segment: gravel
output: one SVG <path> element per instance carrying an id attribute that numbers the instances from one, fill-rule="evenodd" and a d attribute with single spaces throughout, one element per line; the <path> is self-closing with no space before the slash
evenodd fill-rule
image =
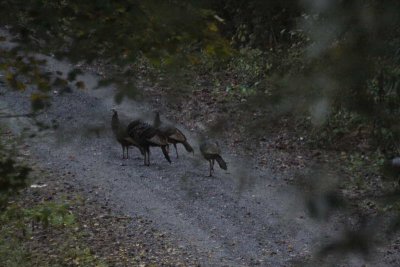
<path id="1" fill-rule="evenodd" d="M 172 165 L 164 159 L 160 149 L 152 149 L 150 168 L 145 166 L 138 150 L 130 150 L 130 160 L 122 160 L 121 147 L 114 139 L 110 129 L 111 108 L 115 107 L 126 120 L 138 117 L 152 120 L 152 110 L 148 105 L 128 100 L 117 106 L 113 100 L 115 89 L 111 87 L 94 90 L 98 77 L 87 72 L 77 78 L 85 82 L 87 90 L 80 90 L 74 87 L 71 93 L 60 94 L 56 89 L 53 94 L 51 107 L 38 116 L 37 120 L 50 126 L 48 130 L 37 130 L 33 119 L 21 117 L 9 119 L 7 123 L 14 133 L 25 138 L 34 159 L 41 167 L 61 175 L 66 173 L 70 184 L 82 189 L 86 199 L 93 199 L 119 213 L 151 222 L 151 226 L 159 232 L 166 233 L 181 251 L 197 259 L 200 264 L 206 266 L 287 266 L 303 263 L 311 258 L 317 244 L 336 231 L 331 223 L 320 224 L 308 218 L 302 195 L 297 188 L 284 182 L 291 179 L 290 173 L 278 174 L 267 168 L 259 168 L 252 158 L 229 155 L 223 145 L 223 156 L 228 163 L 228 172 L 216 167 L 215 177 L 208 177 L 208 163 L 199 157 L 196 134 L 183 128 L 195 150 L 195 155 L 185 153 L 183 147 L 179 147 L 181 157 L 177 160 L 171 152 Z M 23 93 L 6 90 L 4 83 L 0 83 L 0 108 L 13 114 L 30 113 L 30 88 Z M 45 56 L 48 61 L 48 69 L 61 71 L 65 76 L 72 66 Z M 364 261 L 357 258 L 357 264 Z"/>

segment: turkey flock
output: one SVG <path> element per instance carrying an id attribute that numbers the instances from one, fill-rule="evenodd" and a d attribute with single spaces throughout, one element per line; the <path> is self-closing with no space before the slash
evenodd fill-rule
<path id="1" fill-rule="evenodd" d="M 144 157 L 144 166 L 150 166 L 150 147 L 159 147 L 161 150 L 166 160 L 171 164 L 171 160 L 169 154 L 169 145 L 171 144 L 175 147 L 176 158 L 179 158 L 177 144 L 182 144 L 188 153 L 194 153 L 194 150 L 188 142 L 186 137 L 179 129 L 172 125 L 166 124 L 161 121 L 159 112 L 155 112 L 155 117 L 152 125 L 140 119 L 135 120 L 126 125 L 121 122 L 118 116 L 118 112 L 114 109 L 112 109 L 113 115 L 112 114 L 111 126 L 114 136 L 122 148 L 123 155 L 122 159 L 129 159 L 129 147 L 136 147 Z M 201 154 L 209 163 L 209 176 L 212 176 L 214 169 L 214 163 L 217 162 L 221 169 L 227 170 L 227 165 L 221 156 L 221 151 L 217 142 L 202 139 L 200 142 L 199 146 Z"/>

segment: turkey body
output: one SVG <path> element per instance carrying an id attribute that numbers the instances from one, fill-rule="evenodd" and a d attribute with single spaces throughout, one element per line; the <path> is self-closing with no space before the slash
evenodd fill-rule
<path id="1" fill-rule="evenodd" d="M 171 164 L 171 161 L 168 152 L 168 145 L 167 138 L 158 130 L 154 127 L 147 123 L 139 119 L 130 123 L 127 128 L 127 132 L 129 137 L 143 150 L 145 158 L 144 161 L 144 165 L 149 166 L 150 164 L 150 147 L 160 147 L 167 161 Z"/>
<path id="2" fill-rule="evenodd" d="M 137 142 L 136 142 L 129 136 L 127 131 L 127 127 L 120 122 L 117 111 L 113 109 L 112 108 L 113 114 L 111 122 L 111 126 L 114 136 L 120 145 L 121 145 L 123 154 L 122 159 L 129 158 L 129 147 L 133 146 L 137 147 L 140 151 L 143 156 L 144 152 Z M 125 156 L 125 150 L 126 151 L 126 158 Z"/>
<path id="3" fill-rule="evenodd" d="M 185 148 L 187 152 L 194 152 L 193 148 L 191 146 L 188 142 L 186 137 L 179 129 L 174 126 L 165 124 L 160 120 L 160 116 L 159 112 L 156 112 L 154 121 L 153 126 L 157 129 L 167 138 L 167 142 L 174 145 L 174 146 L 176 153 L 176 157 L 179 158 L 179 156 L 177 148 L 177 144 L 182 144 Z"/>
<path id="4" fill-rule="evenodd" d="M 221 151 L 218 143 L 217 142 L 207 141 L 202 141 L 200 144 L 200 151 L 204 158 L 208 161 L 210 165 L 209 170 L 209 176 L 211 177 L 214 171 L 214 166 L 216 160 L 221 169 L 227 170 L 227 165 L 226 163 L 221 156 Z"/>

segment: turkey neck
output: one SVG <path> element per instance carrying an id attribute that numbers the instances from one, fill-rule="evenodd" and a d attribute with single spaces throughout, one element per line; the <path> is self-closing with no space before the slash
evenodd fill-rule
<path id="1" fill-rule="evenodd" d="M 156 114 L 153 125 L 154 125 L 154 127 L 158 128 L 161 124 L 160 116 L 159 113 L 156 113 Z"/>

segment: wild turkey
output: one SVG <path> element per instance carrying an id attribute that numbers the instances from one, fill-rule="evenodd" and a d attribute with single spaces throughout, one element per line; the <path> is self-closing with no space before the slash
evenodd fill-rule
<path id="1" fill-rule="evenodd" d="M 167 148 L 168 146 L 167 138 L 163 135 L 155 128 L 147 123 L 143 122 L 144 121 L 138 119 L 132 122 L 128 125 L 127 130 L 129 137 L 133 139 L 141 148 L 144 152 L 144 165 L 150 166 L 150 151 L 149 146 L 156 146 L 161 147 L 163 153 L 168 162 L 171 163 Z"/>
<path id="2" fill-rule="evenodd" d="M 221 156 L 221 150 L 220 150 L 218 142 L 204 141 L 203 140 L 200 144 L 200 149 L 201 153 L 205 159 L 209 161 L 210 165 L 209 177 L 210 176 L 211 177 L 214 170 L 214 166 L 215 160 L 217 161 L 221 169 L 227 170 L 227 165 L 226 163 Z"/>
<path id="3" fill-rule="evenodd" d="M 176 157 L 179 158 L 178 152 L 177 149 L 177 144 L 179 143 L 183 145 L 187 151 L 188 152 L 194 152 L 193 148 L 191 146 L 187 141 L 186 137 L 180 130 L 175 127 L 171 125 L 168 125 L 164 123 L 160 120 L 160 116 L 159 112 L 155 112 L 155 117 L 153 125 L 156 128 L 165 136 L 167 137 L 167 139 L 168 143 L 173 144 L 176 151 Z"/>
<path id="4" fill-rule="evenodd" d="M 119 119 L 117 111 L 113 109 L 112 108 L 113 114 L 111 122 L 111 127 L 115 137 L 117 140 L 121 145 L 123 153 L 123 157 L 121 158 L 125 159 L 125 149 L 126 151 L 126 157 L 128 160 L 129 156 L 129 146 L 133 146 L 137 147 L 140 151 L 143 156 L 144 154 L 144 150 L 130 137 L 129 137 L 126 126 L 121 123 Z"/>

